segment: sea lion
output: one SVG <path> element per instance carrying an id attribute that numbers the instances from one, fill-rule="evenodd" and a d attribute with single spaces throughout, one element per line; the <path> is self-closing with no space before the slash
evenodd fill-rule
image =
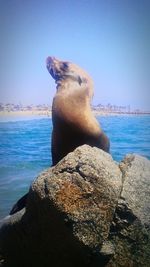
<path id="1" fill-rule="evenodd" d="M 93 96 L 93 82 L 89 75 L 85 71 L 75 64 L 67 61 L 63 61 L 59 60 L 54 57 L 48 57 L 46 61 L 46 65 L 49 72 L 56 83 L 56 93 L 53 99 L 52 110 L 52 120 L 53 124 L 52 141 L 52 161 L 53 165 L 57 164 L 60 160 L 70 152 L 80 145 L 87 144 L 91 146 L 95 146 L 109 153 L 109 138 L 105 135 L 98 122 L 94 116 L 91 109 L 90 103 Z"/>
<path id="2" fill-rule="evenodd" d="M 52 161 L 53 165 L 57 164 L 60 160 L 70 152 L 80 145 L 87 144 L 91 146 L 95 146 L 109 153 L 109 139 L 104 133 L 95 117 L 92 112 L 90 105 L 91 100 L 93 96 L 93 82 L 89 75 L 83 70 L 78 66 L 72 63 L 64 61 L 61 61 L 53 57 L 48 57 L 46 61 L 47 68 L 49 72 L 54 79 L 56 83 L 56 88 L 57 90 L 53 100 L 52 111 L 53 130 L 52 135 Z M 14 205 L 9 214 L 11 215 L 17 212 L 26 206 L 28 196 L 28 192 Z"/>

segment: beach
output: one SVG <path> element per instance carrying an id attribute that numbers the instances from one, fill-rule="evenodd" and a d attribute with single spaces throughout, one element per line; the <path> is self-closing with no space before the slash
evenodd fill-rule
<path id="1" fill-rule="evenodd" d="M 36 119 L 51 118 L 51 111 L 43 111 L 36 110 L 32 111 L 9 111 L 11 112 L 7 111 L 1 111 L 0 114 L 0 122 L 11 121 L 19 121 L 23 120 L 24 121 L 32 119 Z"/>

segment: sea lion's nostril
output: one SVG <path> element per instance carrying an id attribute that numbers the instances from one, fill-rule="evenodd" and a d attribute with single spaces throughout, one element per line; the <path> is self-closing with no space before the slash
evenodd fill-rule
<path id="1" fill-rule="evenodd" d="M 50 57 L 50 56 L 46 58 L 46 63 L 47 67 L 50 67 L 50 64 L 51 66 L 54 61 L 56 59 L 54 57 Z"/>

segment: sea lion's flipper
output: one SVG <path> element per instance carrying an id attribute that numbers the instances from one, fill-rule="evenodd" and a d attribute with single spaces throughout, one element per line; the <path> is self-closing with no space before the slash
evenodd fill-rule
<path id="1" fill-rule="evenodd" d="M 29 193 L 26 194 L 17 201 L 17 203 L 15 203 L 10 212 L 9 215 L 11 215 L 19 211 L 25 207 L 26 205 L 28 194 Z"/>

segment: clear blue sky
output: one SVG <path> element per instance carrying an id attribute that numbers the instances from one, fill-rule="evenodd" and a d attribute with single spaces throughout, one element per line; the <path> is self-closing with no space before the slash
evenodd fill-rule
<path id="1" fill-rule="evenodd" d="M 26 104 L 51 103 L 55 92 L 55 85 L 45 66 L 45 60 L 48 55 L 71 61 L 78 64 L 88 71 L 94 79 L 95 87 L 95 94 L 93 100 L 93 104 L 103 103 L 104 104 L 109 103 L 121 105 L 129 105 L 150 110 L 150 72 L 150 0 L 99 0 L 55 0 L 51 1 L 25 0 L 0 0 L 0 77 L 0 102 L 9 102 Z"/>

